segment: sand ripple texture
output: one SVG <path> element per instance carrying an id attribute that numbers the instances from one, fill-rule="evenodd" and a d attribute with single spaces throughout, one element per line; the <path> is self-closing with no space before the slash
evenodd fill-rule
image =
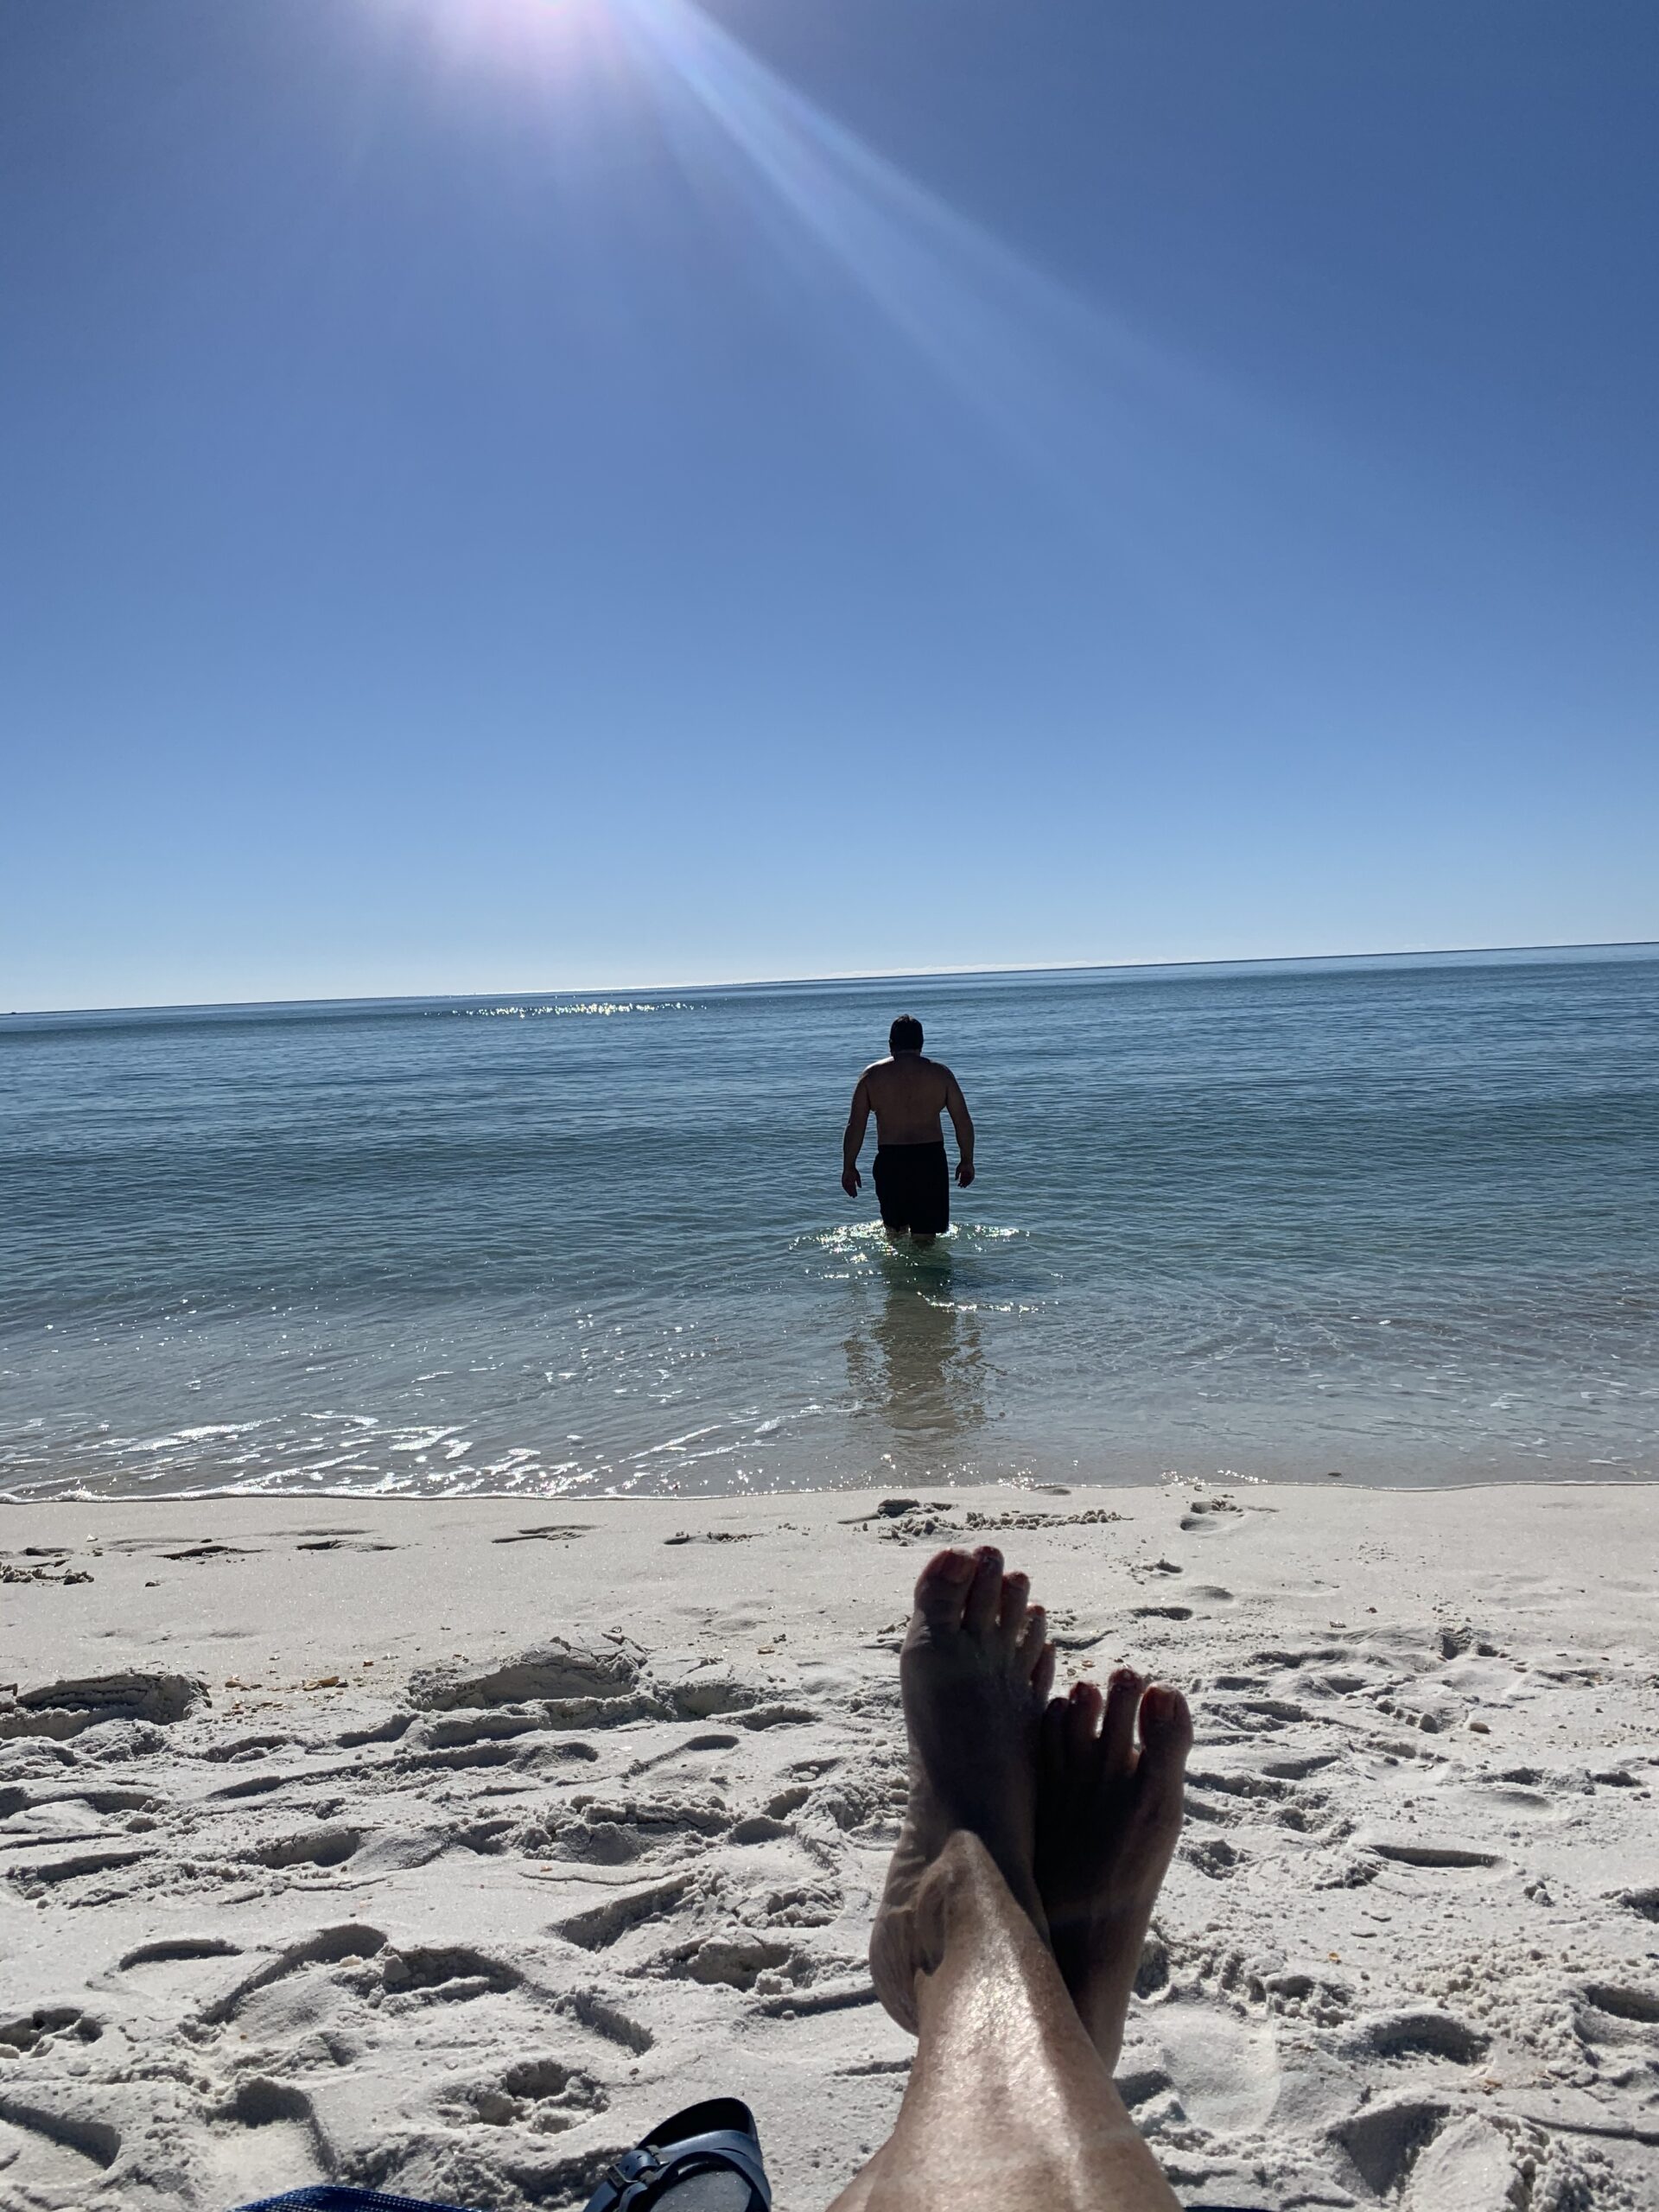
<path id="1" fill-rule="evenodd" d="M 384 1508 L 315 1526 L 270 1500 L 115 1510 L 18 1509 L 7 1520 L 0 1767 L 0 2208 L 214 2208 L 320 2177 L 517 2211 L 577 2202 L 611 2154 L 691 2096 L 734 2091 L 753 2102 L 784 2207 L 825 2205 L 893 2119 L 912 2046 L 873 2001 L 862 1953 L 904 1788 L 893 1654 L 915 1567 L 938 1541 L 996 1540 L 1052 1594 L 1064 1670 L 1102 1673 L 1127 1656 L 1190 1688 L 1199 1726 L 1184 1840 L 1143 1959 L 1121 2084 L 1184 2201 L 1522 2212 L 1659 2206 L 1659 1730 L 1652 1493 L 1545 1491 L 1397 1497 L 1175 1488 L 1089 1498 L 980 1491 L 902 1501 L 830 1499 L 601 1507 L 582 1521 L 526 1522 L 521 1505 Z"/>

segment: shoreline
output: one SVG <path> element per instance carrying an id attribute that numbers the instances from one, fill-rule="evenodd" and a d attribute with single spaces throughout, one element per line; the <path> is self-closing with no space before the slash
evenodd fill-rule
<path id="1" fill-rule="evenodd" d="M 446 1492 L 310 1486 L 276 1490 L 182 1489 L 133 1496 L 63 1491 L 39 1496 L 0 1488 L 0 1535 L 13 1516 L 40 1511 L 85 1515 L 180 1508 L 327 1506 L 332 1500 L 353 1510 L 507 1508 L 532 1511 L 653 1505 L 688 1512 L 737 1504 L 753 1508 L 861 1496 L 873 1486 L 862 1473 L 844 1482 L 766 1489 L 752 1484 L 729 1490 L 624 1491 L 456 1491 Z M 1114 1497 L 1182 1487 L 1236 1490 L 1244 1496 L 1324 1495 L 1340 1492 L 1406 1497 L 1554 1491 L 1621 1491 L 1659 1489 L 1659 1471 L 1618 1474 L 1504 1473 L 1418 1479 L 1354 1472 L 1275 1476 L 1225 1468 L 1205 1475 L 1172 1467 L 1084 1479 L 1069 1466 L 1044 1472 L 1028 1466 L 1011 1473 L 931 1472 L 926 1469 L 887 1469 L 882 1479 L 893 1491 L 925 1488 L 969 1501 L 979 1495 L 1017 1498 Z"/>
<path id="2" fill-rule="evenodd" d="M 996 1540 L 1051 1605 L 1064 1681 L 1130 1658 L 1187 1688 L 1198 1723 L 1184 1838 L 1145 1961 L 1120 2078 L 1180 2194 L 1248 2204 L 1392 2202 L 1501 2212 L 1512 2184 L 1637 2212 L 1659 2205 L 1659 1484 L 1602 1479 L 1395 1490 L 1345 1483 L 874 1489 L 727 1497 L 371 1498 L 333 1494 L 11 1503 L 0 1519 L 0 2207 L 201 2208 L 326 2177 L 519 2210 L 574 2198 L 606 2158 L 679 2103 L 724 2090 L 753 2103 L 782 2203 L 825 2204 L 891 2123 L 912 2046 L 872 2002 L 861 1957 L 903 1782 L 893 1653 L 917 1566 L 939 1543 Z"/>

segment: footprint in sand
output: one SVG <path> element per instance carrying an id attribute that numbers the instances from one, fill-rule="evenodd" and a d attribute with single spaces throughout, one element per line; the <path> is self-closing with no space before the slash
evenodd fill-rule
<path id="1" fill-rule="evenodd" d="M 812 1965 L 785 1943 L 744 1929 L 675 1947 L 666 1954 L 666 1970 L 671 1978 L 693 1980 L 708 1986 L 724 1986 L 746 1993 L 753 1990 L 765 1975 L 768 1990 L 809 1976 Z"/>
<path id="2" fill-rule="evenodd" d="M 119 1975 L 135 1975 L 147 2001 L 160 1996 L 178 2001 L 199 2004 L 204 1995 L 220 1986 L 226 1969 L 224 1961 L 243 1956 L 242 1948 L 234 1942 L 215 1936 L 183 1936 L 156 1940 L 138 1946 L 122 1955 L 115 1969 Z"/>
<path id="3" fill-rule="evenodd" d="M 1580 2169 L 1570 2176 L 1565 2169 L 1573 2154 L 1548 2141 L 1542 2131 L 1509 2121 L 1500 2126 L 1477 2115 L 1449 2118 L 1413 2159 L 1404 2203 L 1408 2212 L 1510 2212 L 1517 2206 L 1593 2204 L 1598 2196 Z"/>
<path id="4" fill-rule="evenodd" d="M 277 1983 L 316 1968 L 328 1969 L 369 1959 L 385 1948 L 388 1940 L 384 1932 L 367 1925 L 353 1923 L 324 1928 L 291 1945 L 248 1974 L 202 2011 L 199 2017 L 203 2027 L 221 2027 L 234 2018 L 254 1999 Z"/>
<path id="5" fill-rule="evenodd" d="M 133 1670 L 105 1676 L 67 1679 L 27 1689 L 10 1697 L 0 1695 L 0 1739 L 35 1735 L 61 1740 L 79 1735 L 90 1728 L 114 1721 L 138 1721 L 165 1727 L 184 1719 L 207 1698 L 207 1685 L 197 1677 L 169 1673 Z"/>
<path id="6" fill-rule="evenodd" d="M 678 1904 L 690 1885 L 690 1876 L 679 1876 L 660 1884 L 615 1896 L 556 1923 L 551 1932 L 586 1950 L 596 1951 L 611 1948 L 632 1929 L 664 1916 Z"/>
<path id="7" fill-rule="evenodd" d="M 550 1813 L 545 1829 L 554 1853 L 561 1859 L 600 1865 L 621 1865 L 669 1847 L 687 1847 L 729 1834 L 734 1828 L 733 1816 L 724 1804 L 690 1798 L 649 1801 L 593 1797 L 584 1793 L 570 1801 L 568 1814 Z"/>
<path id="8" fill-rule="evenodd" d="M 11 1866 L 5 1877 L 26 1899 L 37 1899 L 49 1891 L 59 1892 L 87 1878 L 107 1873 L 118 1873 L 154 1858 L 150 1847 L 142 1845 L 132 1847 L 97 1848 Z M 125 1885 L 117 1883 L 107 1893 L 118 1896 Z"/>
<path id="9" fill-rule="evenodd" d="M 344 1549 L 358 1552 L 383 1552 L 402 1548 L 396 1544 L 372 1536 L 369 1531 L 356 1527 L 339 1528 L 325 1527 L 286 1532 L 296 1537 L 296 1550 L 308 1552 L 318 1552 Z"/>
<path id="10" fill-rule="evenodd" d="M 1177 1999 L 1162 2003 L 1143 2018 L 1141 2025 L 1154 2040 L 1162 2068 L 1186 2120 L 1209 2132 L 1227 2133 L 1262 2128 L 1269 2120 L 1281 2092 L 1281 2073 L 1274 2032 L 1270 2024 L 1250 2024 L 1212 2005 Z"/>
<path id="11" fill-rule="evenodd" d="M 1427 2009 L 1399 2011 L 1370 2017 L 1357 2023 L 1349 2039 L 1351 2049 L 1391 2060 L 1424 2056 L 1446 2060 L 1465 2067 L 1484 2061 L 1491 2047 L 1491 2037 L 1451 2015 Z"/>
<path id="12" fill-rule="evenodd" d="M 338 1824 L 308 1830 L 271 1840 L 253 1847 L 246 1855 L 253 1861 L 275 1871 L 298 1867 L 328 1868 L 345 1863 L 356 1853 L 364 1841 L 362 1830 Z"/>
<path id="13" fill-rule="evenodd" d="M 639 2057 L 652 2049 L 655 2039 L 650 2029 L 625 2014 L 593 1990 L 579 1990 L 558 1999 L 557 2009 L 596 2036 Z"/>
<path id="14" fill-rule="evenodd" d="M 1404 2097 L 1372 2103 L 1332 2131 L 1332 2140 L 1346 2156 L 1364 2188 L 1379 2196 L 1387 2196 L 1400 2188 L 1417 2159 L 1447 2119 L 1451 2107 L 1443 2101 Z"/>
<path id="15" fill-rule="evenodd" d="M 1215 1879 L 1226 1879 L 1236 1874 L 1240 1866 L 1247 1863 L 1246 1855 L 1223 1839 L 1216 1838 L 1183 1845 L 1180 1857 L 1201 1873 Z"/>
<path id="16" fill-rule="evenodd" d="M 48 2045 L 60 2037 L 82 2044 L 99 2041 L 104 2031 L 98 2022 L 73 2005 L 39 2007 L 10 2021 L 0 2022 L 0 2049 L 16 2054 L 33 2052 Z"/>
<path id="17" fill-rule="evenodd" d="M 1372 1842 L 1367 1847 L 1375 1856 L 1404 1866 L 1440 1872 L 1489 1870 L 1503 1863 L 1497 1854 L 1467 1848 L 1400 1841 Z"/>
<path id="18" fill-rule="evenodd" d="M 315 2124 L 311 2100 L 294 2084 L 257 2075 L 244 2078 L 236 2086 L 223 2116 L 243 2126 L 262 2129 L 286 2123 L 309 2128 Z"/>
<path id="19" fill-rule="evenodd" d="M 60 2100 L 61 2088 L 31 2090 L 28 2086 L 0 2082 L 0 2120 L 60 2151 L 69 2151 L 103 2170 L 112 2165 L 120 2152 L 122 2139 L 119 2129 L 109 2121 L 89 2112 L 67 2109 Z M 30 2191 L 34 2202 L 49 2201 Z"/>
<path id="20" fill-rule="evenodd" d="M 375 1956 L 380 1980 L 388 1998 L 411 1999 L 418 2002 L 458 2002 L 518 1987 L 524 1979 L 520 1971 L 507 1962 L 466 1946 L 408 1947 L 399 1949 L 389 1945 Z"/>
<path id="21" fill-rule="evenodd" d="M 1232 1497 L 1224 1495 L 1195 1498 L 1188 1502 L 1179 1524 L 1182 1531 L 1189 1533 L 1218 1534 L 1242 1524 L 1243 1510 Z"/>
<path id="22" fill-rule="evenodd" d="M 262 1757 L 271 1751 L 296 1745 L 298 1739 L 288 1733 L 266 1732 L 238 1736 L 224 1742 L 209 1745 L 203 1755 L 210 1761 L 218 1764 L 238 1763 Z"/>
<path id="23" fill-rule="evenodd" d="M 1579 1991 L 1573 2023 L 1580 2040 L 1591 2047 L 1637 2044 L 1659 2051 L 1659 1993 L 1629 1984 L 1591 1982 Z"/>
<path id="24" fill-rule="evenodd" d="M 1294 1758 L 1279 1758 L 1263 1761 L 1262 1771 L 1265 1777 L 1295 1782 L 1338 1763 L 1341 1754 L 1328 1752 Z"/>
<path id="25" fill-rule="evenodd" d="M 502 1545 L 513 1544 L 531 1541 L 573 1541 L 589 1532 L 592 1524 L 542 1524 L 525 1527 L 510 1534 L 493 1538 L 493 1542 Z"/>
<path id="26" fill-rule="evenodd" d="M 510 2067 L 494 2081 L 467 2086 L 461 2093 L 461 2103 L 469 2117 L 488 2126 L 524 2126 L 538 2133 L 563 2133 L 608 2107 L 609 2095 L 603 2084 L 589 2074 L 550 2056 L 524 2060 Z"/>
<path id="27" fill-rule="evenodd" d="M 416 1669 L 409 1678 L 407 1693 L 410 1704 L 428 1713 L 480 1713 L 509 1707 L 526 1709 L 532 1726 L 551 1730 L 618 1726 L 637 1719 L 662 1717 L 661 1695 L 645 1680 L 645 1652 L 620 1637 L 585 1643 L 560 1637 L 507 1659 L 480 1667 L 448 1664 Z"/>
<path id="28" fill-rule="evenodd" d="M 429 1718 L 420 1723 L 407 1751 L 444 1750 L 488 1741 L 505 1741 L 540 1730 L 545 1725 L 540 1714 L 519 1706 L 500 1710 L 449 1717 Z"/>
<path id="29" fill-rule="evenodd" d="M 364 1727 L 343 1731 L 333 1739 L 340 1748 L 356 1748 L 375 1744 L 399 1741 L 414 1722 L 416 1715 L 407 1711 L 393 1712 L 385 1721 Z"/>

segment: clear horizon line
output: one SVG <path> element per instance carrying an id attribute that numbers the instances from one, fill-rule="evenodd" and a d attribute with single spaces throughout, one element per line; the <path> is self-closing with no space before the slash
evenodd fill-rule
<path id="1" fill-rule="evenodd" d="M 22 1017 L 213 1012 L 261 1008 L 404 1004 L 497 997 L 557 998 L 635 991 L 659 994 L 677 991 L 762 989 L 857 982 L 906 982 L 1001 976 L 1136 973 L 1205 968 L 1306 965 L 1350 961 L 1424 960 L 1570 952 L 1659 950 L 1659 938 L 1363 950 L 1308 954 L 1256 954 L 1106 962 L 968 964 L 939 968 L 884 969 L 780 976 L 750 976 L 650 983 L 499 988 L 472 991 L 410 992 L 264 1000 L 130 1001 L 105 1006 L 13 1007 L 0 1014 L 0 1021 Z"/>

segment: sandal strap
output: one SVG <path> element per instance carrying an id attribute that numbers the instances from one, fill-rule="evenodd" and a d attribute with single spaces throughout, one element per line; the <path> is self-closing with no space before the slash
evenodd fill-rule
<path id="1" fill-rule="evenodd" d="M 643 2144 L 618 2156 L 607 2170 L 585 2212 L 630 2212 L 652 2190 L 668 2183 L 680 2168 L 693 2162 L 704 2165 L 716 2162 L 737 2171 L 762 2208 L 771 2208 L 770 2190 L 755 2137 L 735 2130 L 716 2130 L 663 2144 Z"/>

